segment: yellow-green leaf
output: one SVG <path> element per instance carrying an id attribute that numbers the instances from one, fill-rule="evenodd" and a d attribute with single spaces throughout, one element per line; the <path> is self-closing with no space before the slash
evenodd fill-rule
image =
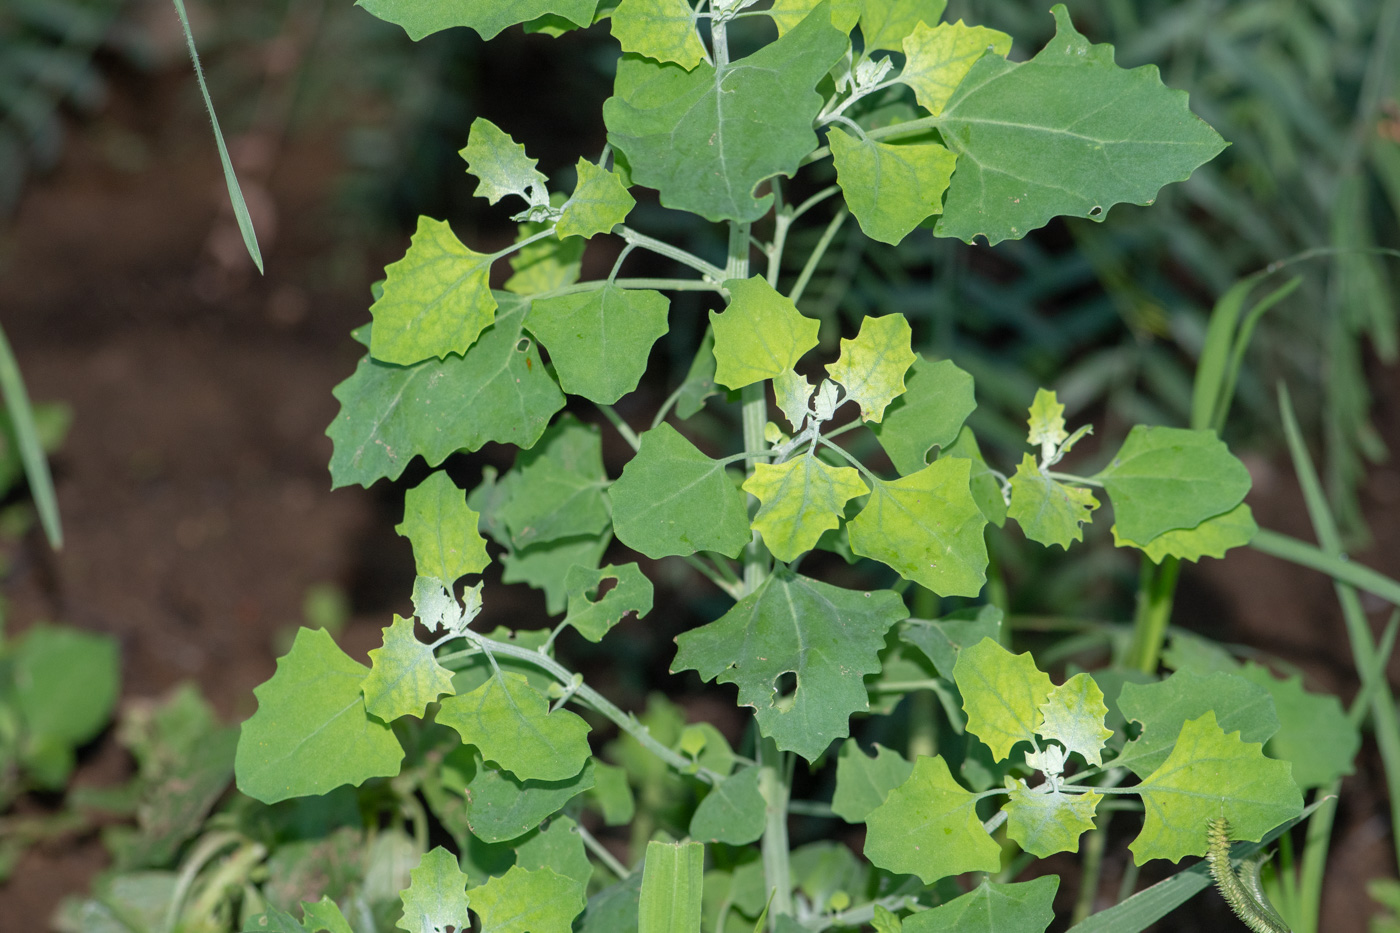
<path id="1" fill-rule="evenodd" d="M 1046 782 L 1031 789 L 1023 782 L 1007 777 L 1004 782 L 1010 793 L 1010 798 L 1004 809 L 1008 813 L 1007 834 L 1026 851 L 1041 858 L 1063 851 L 1077 851 L 1079 836 L 1094 826 L 1094 812 L 1103 795 L 1092 790 L 1082 793 L 1063 793 Z"/>
<path id="2" fill-rule="evenodd" d="M 956 157 L 945 147 L 936 143 L 892 145 L 869 139 L 859 139 L 834 126 L 828 133 L 828 141 L 845 201 L 868 237 L 896 246 L 926 218 L 942 212 L 942 198 L 955 167 Z"/>
<path id="3" fill-rule="evenodd" d="M 898 79 L 913 89 L 918 103 L 934 115 L 939 115 L 948 100 L 976 61 L 989 51 L 1004 57 L 1010 52 L 1012 37 L 993 29 L 979 26 L 968 27 L 960 20 L 954 24 L 943 23 L 933 26 L 921 23 L 903 40 L 902 46 L 907 62 Z"/>
<path id="4" fill-rule="evenodd" d="M 1047 546 L 1055 544 L 1067 549 L 1072 541 L 1082 540 L 1082 525 L 1092 521 L 1092 512 L 1100 506 L 1088 488 L 1073 486 L 1057 481 L 1044 473 L 1030 454 L 1025 454 L 1010 482 L 1012 493 L 1007 515 L 1019 523 L 1028 538 Z"/>
<path id="5" fill-rule="evenodd" d="M 464 575 L 480 573 L 490 563 L 484 541 L 478 529 L 479 515 L 467 505 L 465 492 L 457 487 L 445 471 L 435 471 L 405 495 L 404 518 L 395 530 L 412 541 L 418 576 L 436 578 L 449 588 Z"/>
<path id="6" fill-rule="evenodd" d="M 870 491 L 856 470 L 849 467 L 833 467 L 810 455 L 802 455 L 778 465 L 759 463 L 742 488 L 757 497 L 762 505 L 752 521 L 753 528 L 759 531 L 770 551 L 780 560 L 788 562 L 815 546 L 817 540 L 824 531 L 838 527 L 847 501 Z"/>
<path id="7" fill-rule="evenodd" d="M 639 54 L 662 62 L 675 62 L 690 71 L 705 58 L 705 50 L 696 31 L 696 12 L 686 0 L 622 0 L 611 14 L 611 33 L 619 42 L 623 51 Z"/>
<path id="8" fill-rule="evenodd" d="M 561 239 L 572 236 L 578 236 L 588 239 L 595 235 L 611 231 L 614 226 L 623 222 L 636 202 L 627 190 L 620 175 L 580 158 L 577 164 L 578 180 L 573 194 L 565 204 L 557 224 L 556 235 Z"/>
<path id="9" fill-rule="evenodd" d="M 840 340 L 841 353 L 837 360 L 827 367 L 828 376 L 845 389 L 848 395 L 860 405 L 862 421 L 881 421 L 885 407 L 905 391 L 904 375 L 917 358 L 911 348 L 911 329 L 904 315 L 896 313 L 875 318 L 864 317 L 857 338 Z"/>
<path id="10" fill-rule="evenodd" d="M 946 0 L 864 0 L 859 20 L 866 55 L 881 49 L 895 51 L 901 50 L 903 40 L 921 24 L 936 24 L 945 12 Z"/>
<path id="11" fill-rule="evenodd" d="M 1051 692 L 1053 685 L 1048 675 L 1039 670 L 1029 651 L 1016 656 L 989 637 L 963 650 L 959 653 L 954 669 L 954 679 L 963 698 L 963 706 L 968 718 L 966 728 L 986 745 L 998 761 L 1007 759 L 1017 742 L 1032 742 L 1041 718 L 1041 707 Z"/>
<path id="12" fill-rule="evenodd" d="M 730 280 L 723 283 L 730 294 L 730 302 L 724 313 L 709 312 L 714 334 L 714 354 L 717 365 L 715 380 L 733 390 L 766 379 L 772 379 L 793 368 L 800 358 L 818 343 L 819 322 L 801 314 L 791 300 L 780 294 L 759 274 L 745 280 Z"/>
<path id="13" fill-rule="evenodd" d="M 1108 711 L 1102 690 L 1089 674 L 1079 673 L 1051 691 L 1049 697 L 1038 707 L 1042 718 L 1037 732 L 1044 737 L 1061 743 L 1068 751 L 1077 752 L 1091 765 L 1097 767 L 1102 764 L 1101 754 L 1104 743 L 1114 732 L 1103 725 Z"/>
<path id="14" fill-rule="evenodd" d="M 920 757 L 915 763 L 911 776 L 887 795 L 885 802 L 867 815 L 864 853 L 874 865 L 897 874 L 917 874 L 927 885 L 947 876 L 972 871 L 997 871 L 1000 867 L 1001 847 L 987 834 L 976 811 L 977 796 L 955 782 L 943 757 Z"/>
<path id="15" fill-rule="evenodd" d="M 391 626 L 384 629 L 382 647 L 368 651 L 373 666 L 362 685 L 367 712 L 388 723 L 404 715 L 423 716 L 427 705 L 437 700 L 440 695 L 454 693 L 451 673 L 438 664 L 431 649 L 416 637 L 413 618 L 406 619 L 395 615 Z"/>

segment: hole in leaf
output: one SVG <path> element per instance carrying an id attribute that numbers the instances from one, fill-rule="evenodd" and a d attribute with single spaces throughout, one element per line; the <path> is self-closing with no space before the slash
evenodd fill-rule
<path id="1" fill-rule="evenodd" d="M 598 602 L 617 585 L 618 577 L 604 577 L 596 587 L 588 591 L 585 595 L 589 602 L 594 603 Z"/>
<path id="2" fill-rule="evenodd" d="M 517 352 L 522 352 L 520 353 L 528 352 L 531 346 L 531 340 L 526 337 L 521 337 L 517 343 L 516 348 Z"/>
<path id="3" fill-rule="evenodd" d="M 782 712 L 790 711 L 795 702 L 795 693 L 798 687 L 798 679 L 795 672 L 788 671 L 780 675 L 775 683 L 775 698 L 773 704 L 775 708 Z"/>
<path id="4" fill-rule="evenodd" d="M 1103 212 L 1102 207 L 1096 205 L 1089 211 L 1088 216 L 1093 217 L 1100 216 Z"/>

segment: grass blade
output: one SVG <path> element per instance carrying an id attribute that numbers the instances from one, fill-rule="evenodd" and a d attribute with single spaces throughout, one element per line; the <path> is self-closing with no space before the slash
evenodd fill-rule
<path id="1" fill-rule="evenodd" d="M 698 933 L 701 926 L 703 879 L 703 844 L 696 842 L 668 843 L 652 840 L 647 847 L 640 898 L 638 933 Z"/>
<path id="2" fill-rule="evenodd" d="M 51 547 L 57 550 L 62 547 L 63 539 L 55 491 L 34 418 L 33 410 L 16 361 L 7 338 L 0 329 L 0 390 L 11 419 L 24 468 L 41 523 Z"/>

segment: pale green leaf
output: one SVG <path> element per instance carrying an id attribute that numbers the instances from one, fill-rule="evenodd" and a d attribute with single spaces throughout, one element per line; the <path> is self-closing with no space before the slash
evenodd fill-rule
<path id="1" fill-rule="evenodd" d="M 467 171 L 479 179 L 474 195 L 485 198 L 493 205 L 507 195 L 516 195 L 533 205 L 543 205 L 549 202 L 546 177 L 536 169 L 537 160 L 528 157 L 524 145 L 515 143 L 511 137 L 485 118 L 477 117 L 469 128 L 468 143 L 458 154 L 468 163 Z"/>
<path id="2" fill-rule="evenodd" d="M 1303 689 L 1301 675 L 1281 679 L 1251 661 L 1240 670 L 1240 675 L 1270 692 L 1280 724 L 1279 729 L 1268 741 L 1266 748 L 1271 757 L 1292 762 L 1294 782 L 1303 790 L 1327 786 L 1339 778 L 1352 773 L 1361 738 L 1358 730 L 1347 715 L 1338 698 L 1330 694 L 1314 694 Z"/>
<path id="3" fill-rule="evenodd" d="M 944 142 L 960 157 L 935 233 L 971 242 L 980 234 L 990 243 L 1022 236 L 1060 214 L 1102 220 L 1115 203 L 1151 204 L 1163 184 L 1186 179 L 1194 169 L 1223 150 L 1224 140 L 1188 109 L 1186 92 L 1164 88 L 1155 65 L 1123 70 L 1114 65 L 1111 45 L 1091 45 L 1074 29 L 1063 3 L 1053 8 L 1058 35 L 1030 62 L 1012 63 L 999 56 L 984 55 L 973 66 L 945 106 L 938 125 Z"/>
<path id="4" fill-rule="evenodd" d="M 1168 530 L 1193 528 L 1209 518 L 1228 512 L 1240 504 L 1252 484 L 1247 469 L 1211 431 L 1134 425 L 1119 452 L 1094 479 L 1101 481 L 1114 506 L 1116 538 L 1138 546 L 1146 545 Z"/>
<path id="5" fill-rule="evenodd" d="M 1102 764 L 1101 753 L 1105 742 L 1114 732 L 1103 725 L 1108 712 L 1102 690 L 1088 673 L 1078 673 L 1051 691 L 1048 698 L 1039 708 L 1041 719 L 1037 732 L 1045 738 L 1059 742 L 1070 752 L 1077 752 L 1091 765 L 1097 767 Z"/>
<path id="6" fill-rule="evenodd" d="M 1065 406 L 1057 401 L 1057 393 L 1043 388 L 1038 388 L 1029 411 L 1029 420 L 1028 443 L 1032 446 L 1055 448 L 1069 438 L 1064 417 Z"/>
<path id="7" fill-rule="evenodd" d="M 1004 808 L 1007 813 L 1007 835 L 1026 851 L 1041 858 L 1063 851 L 1077 851 L 1080 835 L 1094 826 L 1094 812 L 1103 795 L 1092 790 L 1082 793 L 1063 793 L 1053 789 L 1048 782 L 1031 789 L 1023 782 L 1007 777 L 1005 783 L 1010 792 L 1010 798 Z"/>
<path id="8" fill-rule="evenodd" d="M 13 730 L 15 712 L 19 713 L 30 740 L 55 750 L 61 762 L 49 776 L 60 786 L 72 768 L 72 749 L 96 737 L 109 722 L 121 691 L 121 666 L 119 645 L 114 637 L 65 627 L 41 624 L 28 629 L 16 644 L 6 645 L 5 671 L 0 678 L 5 697 L 4 703 Z M 13 732 L 4 741 L 6 745 L 13 740 Z"/>
<path id="9" fill-rule="evenodd" d="M 636 202 L 627 190 L 620 175 L 580 158 L 576 166 L 578 180 L 574 192 L 564 206 L 557 224 L 556 234 L 561 239 L 573 236 L 588 238 L 611 231 L 617 224 L 623 223 Z"/>
<path id="10" fill-rule="evenodd" d="M 810 761 L 822 754 L 832 740 L 848 735 L 850 714 L 869 708 L 863 677 L 880 669 L 879 654 L 888 628 L 908 615 L 899 596 L 889 591 L 863 592 L 845 590 L 799 576 L 780 568 L 720 619 L 679 635 L 673 670 L 695 669 L 703 679 L 739 685 L 738 704 L 754 707 L 760 731 L 775 740 L 780 749 L 796 751 Z M 786 673 L 796 674 L 796 688 L 790 696 L 775 695 L 779 679 Z"/>
<path id="11" fill-rule="evenodd" d="M 702 842 L 723 843 L 731 845 L 744 845 L 758 840 L 765 829 L 766 803 L 759 789 L 760 768 L 751 766 L 742 768 L 713 787 L 700 803 L 691 819 L 689 830 L 690 837 Z"/>
<path id="12" fill-rule="evenodd" d="M 546 237 L 519 248 L 508 258 L 512 274 L 504 284 L 504 289 L 511 293 L 527 297 L 567 287 L 576 283 L 580 278 L 582 256 L 588 242 L 580 237 L 570 237 L 562 240 L 557 237 Z M 519 243 L 546 230 L 548 224 L 541 221 L 521 223 L 515 240 Z M 561 197 L 556 198 L 562 204 Z"/>
<path id="13" fill-rule="evenodd" d="M 867 56 L 876 50 L 900 51 L 905 38 L 915 31 L 920 23 L 931 25 L 940 21 L 946 6 L 946 0 L 864 0 L 859 20 Z"/>
<path id="14" fill-rule="evenodd" d="M 1204 556 L 1223 558 L 1227 550 L 1247 545 L 1259 530 L 1249 505 L 1242 503 L 1229 511 L 1206 519 L 1192 528 L 1173 529 L 1159 535 L 1141 549 L 1156 564 L 1169 556 L 1197 562 Z M 1116 546 L 1136 546 L 1134 543 L 1120 538 L 1116 524 L 1113 529 Z"/>
<path id="15" fill-rule="evenodd" d="M 910 347 L 911 331 L 907 319 L 901 314 L 895 313 L 876 318 L 864 317 L 856 339 L 840 339 L 841 354 L 836 361 L 826 367 L 829 377 L 843 387 L 849 396 L 860 405 L 862 421 L 880 422 L 886 407 L 905 391 L 904 375 L 917 358 Z"/>
<path id="16" fill-rule="evenodd" d="M 630 613 L 643 618 L 651 611 L 653 604 L 653 588 L 651 583 L 634 562 L 622 565 L 609 565 L 596 570 L 580 566 L 571 567 L 564 581 L 568 592 L 568 606 L 565 624 L 572 626 L 586 639 L 596 643 L 615 625 Z M 613 586 L 600 596 L 592 596 L 605 581 L 613 581 Z"/>
<path id="17" fill-rule="evenodd" d="M 713 351 L 714 339 L 713 330 L 707 327 L 704 335 L 683 381 L 676 391 L 676 401 L 675 410 L 678 417 L 683 420 L 688 419 L 702 409 L 706 399 L 721 392 L 716 386 L 715 375 L 717 365 Z"/>
<path id="18" fill-rule="evenodd" d="M 517 865 L 510 868 L 503 876 L 490 878 L 484 885 L 469 890 L 472 910 L 480 920 L 480 933 L 570 933 L 574 918 L 584 911 L 587 901 L 585 884 L 547 868 L 528 870 Z"/>
<path id="19" fill-rule="evenodd" d="M 581 566 L 590 569 L 598 567 L 612 537 L 605 533 L 597 536 L 580 536 L 564 538 L 512 550 L 501 557 L 503 583 L 525 583 L 544 592 L 546 599 L 546 610 L 549 615 L 558 615 L 566 610 L 568 596 L 567 583 L 568 575 L 574 567 Z"/>
<path id="20" fill-rule="evenodd" d="M 519 778 L 549 781 L 564 780 L 579 773 L 591 753 L 587 739 L 589 727 L 583 719 L 568 710 L 550 711 L 548 699 L 528 683 L 523 676 L 509 672 L 500 672 L 471 692 L 442 700 L 436 721 L 457 730 L 464 743 L 475 745 L 484 757 Z"/>
<path id="21" fill-rule="evenodd" d="M 987 522 L 969 490 L 970 461 L 959 458 L 941 458 L 920 471 L 893 482 L 876 481 L 867 504 L 848 526 L 851 549 L 857 554 L 882 561 L 903 576 L 943 596 L 977 596 L 984 582 L 988 558 L 983 532 Z"/>
<path id="22" fill-rule="evenodd" d="M 489 274 L 494 257 L 475 252 L 461 244 L 447 223 L 421 215 L 404 258 L 387 266 L 383 294 L 369 308 L 374 319 L 370 345 L 371 357 L 381 362 L 408 366 L 433 358 L 445 359 L 449 354 L 465 354 L 494 319 L 498 303 L 489 288 Z"/>
<path id="23" fill-rule="evenodd" d="M 970 610 L 960 610 L 944 618 L 936 620 L 911 620 L 901 627 L 900 638 L 919 649 L 934 666 L 939 675 L 951 681 L 958 654 L 966 647 L 977 644 L 985 638 L 998 640 L 1003 619 L 1003 612 L 994 605 L 987 604 Z"/>
<path id="24" fill-rule="evenodd" d="M 906 476 L 927 466 L 929 452 L 936 446 L 946 448 L 957 439 L 966 419 L 976 407 L 973 378 L 950 361 L 931 362 L 917 353 L 916 359 L 905 375 L 906 390 L 885 409 L 882 420 L 869 426 L 900 475 Z"/>
<path id="25" fill-rule="evenodd" d="M 809 453 L 777 465 L 757 463 L 753 474 L 741 487 L 760 500 L 761 505 L 752 522 L 753 528 L 761 534 L 770 552 L 781 561 L 789 562 L 813 547 L 824 531 L 839 527 L 846 501 L 870 492 L 857 471 L 849 467 L 832 467 Z"/>
<path id="26" fill-rule="evenodd" d="M 814 388 L 806 378 L 789 369 L 773 378 L 773 386 L 776 403 L 795 432 L 801 430 L 809 414 L 809 404 Z"/>
<path id="27" fill-rule="evenodd" d="M 469 923 L 468 909 L 469 899 L 465 889 L 469 878 L 460 870 L 457 858 L 440 845 L 423 855 L 417 867 L 410 871 L 411 885 L 400 893 L 403 911 L 396 927 L 411 933 L 439 933 L 450 926 L 462 931 Z"/>
<path id="28" fill-rule="evenodd" d="M 700 928 L 702 910 L 704 873 L 704 846 L 698 842 L 681 842 L 675 843 L 653 840 L 647 845 L 639 903 L 637 933 L 693 933 Z"/>
<path id="29" fill-rule="evenodd" d="M 601 404 L 611 404 L 635 389 L 645 369 L 652 346 L 668 329 L 669 300 L 658 291 L 625 289 L 608 284 L 602 288 L 534 301 L 525 325 L 548 350 L 563 389 L 570 394 L 581 395 Z"/>
<path id="30" fill-rule="evenodd" d="M 869 139 L 859 139 L 833 125 L 827 138 L 845 201 L 866 235 L 881 242 L 897 245 L 926 218 L 941 212 L 943 195 L 954 169 L 956 158 L 948 149 L 936 143 L 892 145 Z"/>
<path id="31" fill-rule="evenodd" d="M 976 812 L 977 795 L 966 790 L 954 780 L 943 757 L 919 757 L 908 780 L 888 793 L 885 802 L 867 815 L 864 854 L 876 866 L 898 874 L 916 874 L 928 885 L 941 878 L 970 871 L 999 871 L 1001 847 L 987 834 Z"/>
<path id="32" fill-rule="evenodd" d="M 960 20 L 952 24 L 919 24 L 901 43 L 907 62 L 898 79 L 913 89 L 918 103 L 934 115 L 938 115 L 975 62 L 988 52 L 1004 57 L 1011 51 L 1012 37 L 996 30 L 978 26 L 967 26 Z"/>
<path id="33" fill-rule="evenodd" d="M 689 71 L 706 58 L 705 49 L 696 30 L 696 13 L 687 0 L 622 0 L 611 14 L 611 31 L 624 52 L 637 54 L 663 62 L 674 62 Z"/>
<path id="34" fill-rule="evenodd" d="M 1184 723 L 1212 710 L 1221 728 L 1242 732 L 1244 741 L 1263 743 L 1278 731 L 1279 723 L 1269 691 L 1236 674 L 1222 672 L 1202 674 L 1182 669 L 1161 682 L 1145 684 L 1125 683 L 1119 695 L 1117 705 L 1126 719 L 1140 723 L 1142 727 L 1139 737 L 1127 744 L 1113 764 L 1128 767 L 1141 777 L 1158 768 L 1172 751 Z"/>
<path id="35" fill-rule="evenodd" d="M 610 488 L 615 532 L 622 543 L 653 558 L 711 550 L 735 558 L 751 539 L 744 495 L 728 476 L 722 462 L 709 459 L 668 424 L 663 423 L 642 435 L 640 449 Z"/>
<path id="36" fill-rule="evenodd" d="M 717 68 L 703 62 L 688 72 L 677 64 L 658 63 L 636 55 L 625 55 L 618 66 L 613 97 L 604 103 L 603 113 L 610 143 L 626 157 L 635 183 L 658 189 L 663 206 L 697 213 L 712 221 L 752 221 L 761 218 L 771 207 L 773 195 L 754 198 L 754 189 L 767 177 L 795 174 L 801 160 L 818 146 L 812 125 L 824 102 L 814 88 L 849 48 L 846 35 L 832 26 L 826 12 L 818 12 L 755 53 Z"/>
<path id="37" fill-rule="evenodd" d="M 325 631 L 300 628 L 290 652 L 278 660 L 275 676 L 254 690 L 259 710 L 243 724 L 234 765 L 240 791 L 267 804 L 294 797 L 323 794 L 345 783 L 357 785 L 370 778 L 398 775 L 404 752 L 389 726 L 368 716 L 360 689 L 369 669 L 345 655 Z"/>
<path id="38" fill-rule="evenodd" d="M 474 753 L 465 783 L 458 789 L 466 801 L 466 818 L 472 833 L 489 843 L 497 843 L 515 839 L 539 825 L 542 820 L 557 812 L 576 796 L 591 789 L 595 782 L 593 759 L 589 759 L 577 775 L 558 781 L 548 781 L 533 779 L 521 781 L 502 769 L 485 764 L 478 753 Z"/>
<path id="39" fill-rule="evenodd" d="M 729 280 L 724 283 L 730 294 L 730 304 L 723 313 L 710 311 L 710 320 L 714 336 L 714 356 L 717 364 L 715 380 L 731 389 L 738 389 L 761 380 L 775 378 L 790 370 L 805 353 L 817 345 L 819 321 L 804 316 L 788 298 L 780 294 L 759 274 L 745 280 Z"/>
<path id="40" fill-rule="evenodd" d="M 1019 523 L 1027 537 L 1043 545 L 1059 545 L 1066 550 L 1073 541 L 1082 540 L 1082 525 L 1092 521 L 1092 512 L 1100 506 L 1090 489 L 1063 483 L 1045 474 L 1030 454 L 1025 454 L 1011 480 L 1011 500 L 1006 514 Z"/>
<path id="41" fill-rule="evenodd" d="M 954 678 L 963 697 L 963 706 L 968 718 L 966 728 L 986 745 L 998 761 L 1008 759 L 1014 744 L 1032 741 L 1041 717 L 1040 708 L 1050 694 L 1053 686 L 1049 676 L 1039 670 L 1029 651 L 1016 656 L 989 637 L 962 650 L 954 667 Z"/>
<path id="42" fill-rule="evenodd" d="M 625 769 L 595 760 L 594 770 L 596 782 L 590 796 L 592 801 L 602 813 L 605 826 L 620 826 L 630 824 L 636 812 L 636 802 L 629 783 Z"/>
<path id="43" fill-rule="evenodd" d="M 322 930 L 332 933 L 355 933 L 345 918 L 338 905 L 326 894 L 317 902 L 300 902 L 303 909 L 303 921 L 309 933 L 317 933 Z"/>
<path id="44" fill-rule="evenodd" d="M 427 704 L 437 701 L 439 696 L 453 692 L 451 673 L 437 663 L 431 648 L 416 638 L 413 620 L 395 615 L 391 626 L 383 629 L 383 646 L 369 651 L 372 667 L 362 686 L 366 709 L 370 714 L 388 723 L 404 715 L 423 717 Z"/>
<path id="45" fill-rule="evenodd" d="M 1217 723 L 1215 713 L 1211 711 L 1184 724 L 1169 757 L 1136 787 L 1146 809 L 1142 833 L 1129 845 L 1137 865 L 1158 857 L 1176 861 L 1187 855 L 1205 855 L 1207 844 L 1205 828 L 1208 820 L 1223 817 L 1229 821 L 1232 839 L 1258 841 L 1265 833 L 1302 812 L 1302 796 L 1291 776 L 1291 764 L 1266 758 L 1259 743 L 1244 741 L 1236 730 L 1226 734 Z"/>
<path id="46" fill-rule="evenodd" d="M 516 865 L 527 870 L 547 868 L 586 886 L 593 875 L 593 867 L 590 861 L 582 838 L 576 830 L 578 824 L 572 819 L 561 815 L 551 820 L 548 825 L 532 833 L 522 842 L 515 845 Z"/>
<path id="47" fill-rule="evenodd" d="M 837 762 L 836 785 L 831 804 L 834 813 L 849 823 L 863 823 L 868 815 L 885 801 L 891 791 L 909 779 L 914 766 L 896 751 L 874 744 L 875 757 L 867 757 L 854 739 L 847 739 L 842 745 Z"/>
<path id="48" fill-rule="evenodd" d="M 985 880 L 975 889 L 931 910 L 921 911 L 906 918 L 903 923 L 903 933 L 1043 933 L 1055 919 L 1053 903 L 1060 879 L 1058 875 L 1050 874 L 1023 883 L 1001 884 Z"/>
<path id="49" fill-rule="evenodd" d="M 609 526 L 610 518 L 603 491 L 608 481 L 604 470 L 599 429 L 566 416 L 556 421 L 534 447 L 519 454 L 508 500 L 501 505 L 497 516 L 504 523 L 516 548 L 578 536 L 598 536 Z"/>
<path id="50" fill-rule="evenodd" d="M 490 39 L 509 26 L 530 22 L 548 14 L 561 17 L 580 27 L 589 26 L 599 0 L 434 0 L 428 3 L 421 0 L 357 0 L 357 4 L 379 18 L 400 25 L 414 42 L 434 32 L 457 26 L 473 28 L 484 39 Z"/>
<path id="51" fill-rule="evenodd" d="M 767 12 L 774 22 L 781 36 L 793 28 L 824 0 L 773 0 L 772 6 Z M 856 24 L 860 15 L 864 0 L 832 0 L 829 7 L 832 24 L 844 33 L 849 34 Z"/>
<path id="52" fill-rule="evenodd" d="M 1001 528 L 1004 524 L 1008 508 L 999 478 L 987 464 L 980 450 L 975 436 L 969 427 L 964 426 L 953 443 L 940 452 L 941 457 L 966 459 L 970 461 L 970 487 L 973 498 L 989 522 Z"/>
<path id="53" fill-rule="evenodd" d="M 395 529 L 400 536 L 408 537 L 412 543 L 418 576 L 435 578 L 450 588 L 464 575 L 481 573 L 489 563 L 485 542 L 478 530 L 479 515 L 467 505 L 465 492 L 457 487 L 445 471 L 436 471 L 405 494 L 404 519 Z"/>

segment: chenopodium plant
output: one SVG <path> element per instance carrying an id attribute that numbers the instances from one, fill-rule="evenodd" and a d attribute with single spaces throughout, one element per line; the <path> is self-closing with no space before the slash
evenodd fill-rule
<path id="1" fill-rule="evenodd" d="M 236 770 L 240 789 L 267 802 L 387 777 L 425 800 L 460 848 L 426 851 L 403 896 L 402 929 L 511 931 L 622 930 L 775 928 L 972 929 L 994 907 L 999 930 L 1044 930 L 1058 879 L 984 884 L 961 897 L 950 876 L 999 872 L 1010 847 L 1038 856 L 1076 848 L 1107 795 L 1136 796 L 1145 817 L 1131 849 L 1138 862 L 1206 854 L 1210 820 L 1240 840 L 1257 840 L 1302 812 L 1290 764 L 1262 753 L 1278 725 L 1267 690 L 1224 670 L 1128 684 L 1121 672 L 1077 673 L 1057 687 L 1029 656 L 1002 647 L 999 610 L 913 620 L 904 595 L 911 584 L 942 597 L 978 597 L 988 577 L 987 525 L 1014 519 L 1031 540 L 1068 548 L 1107 495 L 1116 542 L 1159 560 L 1216 556 L 1251 539 L 1248 472 L 1211 431 L 1139 426 L 1099 472 L 1081 477 L 1055 469 L 1088 428 L 1069 433 L 1054 393 L 1040 392 L 1029 411 L 1028 452 L 1009 476 L 987 465 L 964 421 L 975 405 L 973 379 L 951 362 L 922 358 L 901 315 L 866 318 L 813 383 L 819 323 L 799 310 L 800 295 L 834 230 L 851 214 L 870 238 L 895 244 L 916 230 L 996 244 L 1066 215 L 1099 219 L 1117 202 L 1146 204 L 1224 146 L 1152 68 L 1118 69 L 1110 46 L 1090 44 L 1056 5 L 1057 36 L 1030 61 L 1010 62 L 1007 34 L 941 19 L 941 0 L 777 0 L 761 11 L 749 0 L 627 0 L 601 11 L 593 0 L 437 4 L 366 0 L 361 5 L 416 37 L 464 25 L 489 38 L 513 23 L 556 34 L 608 17 L 623 51 L 603 114 L 609 145 L 598 162 L 579 159 L 573 193 L 559 192 L 505 130 L 477 118 L 461 152 L 483 198 L 523 200 L 518 241 L 489 255 L 462 244 L 444 221 L 421 217 L 405 257 L 389 266 L 358 339 L 369 352 L 339 388 L 331 470 L 336 486 L 396 479 L 416 456 L 433 466 L 492 441 L 520 448 L 514 467 L 465 492 L 441 469 L 407 492 L 403 525 L 416 559 L 412 618 L 394 617 L 368 668 L 345 655 L 324 631 L 301 630 L 241 731 Z M 738 704 L 754 708 L 753 755 L 737 756 L 712 725 L 657 729 L 621 710 L 553 657 L 554 638 L 566 626 L 597 643 L 625 616 L 650 612 L 654 588 L 636 562 L 603 563 L 613 541 L 650 558 L 682 558 L 736 601 L 719 619 L 680 635 L 673 669 L 738 687 Z M 949 728 L 977 751 L 906 758 L 886 748 L 869 758 L 849 737 L 851 715 L 870 712 L 882 670 L 913 663 L 943 702 Z M 652 346 L 668 332 L 669 291 L 709 291 L 720 299 L 690 369 L 644 431 L 610 407 L 640 383 Z M 628 823 L 638 811 L 631 791 L 658 768 L 705 794 L 695 808 L 680 800 L 680 847 L 653 839 L 640 871 L 618 861 L 586 828 Z M 789 852 L 786 832 L 794 755 L 818 767 L 842 738 L 829 816 L 866 825 L 864 865 L 833 842 Z M 656 189 L 662 204 L 728 226 L 730 248 L 722 266 L 628 226 L 635 185 Z M 542 589 L 554 630 L 477 632 L 483 585 L 458 586 L 489 566 L 488 536 L 498 545 L 504 580 Z M 798 565 L 814 547 L 890 568 L 907 582 L 899 590 L 849 590 L 802 574 Z M 682 428 L 722 386 L 739 410 L 733 451 L 710 456 Z M 600 428 L 565 413 L 566 395 L 597 407 L 635 452 L 617 477 L 605 471 Z M 697 275 L 665 280 L 619 276 L 636 249 L 669 258 Z M 624 244 L 607 278 L 578 282 L 582 251 L 605 235 Z M 785 252 L 794 224 L 827 211 L 826 234 L 799 267 Z M 835 438 L 868 429 L 898 475 L 876 472 Z M 625 737 L 606 762 L 595 755 L 589 729 L 606 721 Z M 492 268 L 508 256 L 514 273 L 500 292 L 489 288 Z M 594 860 L 621 880 L 596 891 Z M 836 184 L 813 184 L 830 158 Z M 304 922 L 327 923 L 324 902 Z M 769 419 L 769 390 L 785 424 Z"/>

